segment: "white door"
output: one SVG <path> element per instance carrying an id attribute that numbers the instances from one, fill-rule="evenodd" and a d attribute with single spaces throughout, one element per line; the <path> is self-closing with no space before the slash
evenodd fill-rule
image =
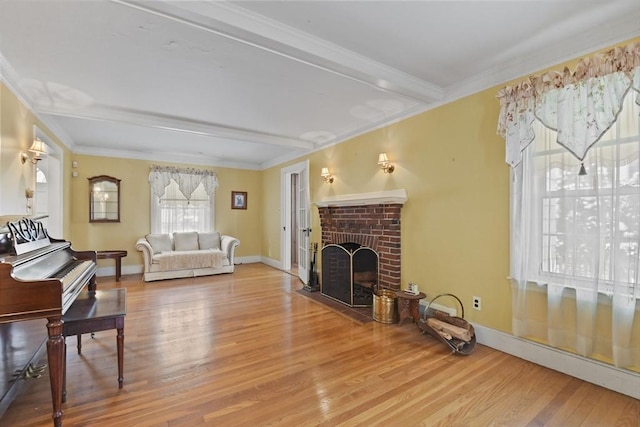
<path id="1" fill-rule="evenodd" d="M 309 197 L 308 195 L 309 189 L 307 168 L 299 174 L 298 196 L 297 199 L 297 217 L 298 228 L 297 232 L 298 252 L 298 276 L 304 284 L 308 284 L 310 257 L 309 259 L 310 235 Z"/>
<path id="2" fill-rule="evenodd" d="M 288 271 L 292 269 L 292 254 L 296 254 L 296 262 L 298 266 L 298 275 L 303 283 L 307 284 L 309 277 L 309 267 L 310 261 L 309 257 L 310 225 L 309 186 L 308 174 L 309 162 L 306 161 L 281 169 L 281 222 L 282 226 L 281 249 L 281 264 L 283 270 Z M 292 247 L 292 242 L 296 242 L 296 247 Z M 292 179 L 293 175 L 297 176 L 297 180 Z M 297 182 L 297 186 L 293 186 L 292 182 Z M 297 187 L 297 194 L 293 193 Z"/>

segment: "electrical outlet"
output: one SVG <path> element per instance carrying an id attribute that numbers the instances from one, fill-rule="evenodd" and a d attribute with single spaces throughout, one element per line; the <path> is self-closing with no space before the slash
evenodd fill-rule
<path id="1" fill-rule="evenodd" d="M 473 296 L 472 303 L 473 301 L 473 308 L 480 311 L 481 309 L 481 298 L 477 296 Z"/>

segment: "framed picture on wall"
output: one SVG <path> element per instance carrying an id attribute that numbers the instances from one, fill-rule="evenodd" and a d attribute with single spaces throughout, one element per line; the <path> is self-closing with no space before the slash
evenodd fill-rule
<path id="1" fill-rule="evenodd" d="M 247 209 L 247 192 L 233 191 L 232 190 L 231 197 L 231 205 L 232 209 Z"/>

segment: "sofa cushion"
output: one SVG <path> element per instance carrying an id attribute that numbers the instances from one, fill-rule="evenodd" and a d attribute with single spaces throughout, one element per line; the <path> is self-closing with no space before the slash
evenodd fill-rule
<path id="1" fill-rule="evenodd" d="M 198 242 L 198 232 L 173 232 L 174 246 L 174 251 L 190 251 L 199 249 Z"/>
<path id="2" fill-rule="evenodd" d="M 145 237 L 151 246 L 155 255 L 162 252 L 169 252 L 173 250 L 170 234 L 147 234 Z"/>
<path id="3" fill-rule="evenodd" d="M 202 232 L 198 234 L 198 242 L 200 250 L 207 249 L 221 249 L 221 238 L 219 232 L 214 232 L 202 233 Z"/>

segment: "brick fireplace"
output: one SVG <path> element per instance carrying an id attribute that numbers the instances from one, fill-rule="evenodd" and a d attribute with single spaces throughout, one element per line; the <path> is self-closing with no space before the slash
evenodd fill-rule
<path id="1" fill-rule="evenodd" d="M 322 247 L 331 244 L 355 243 L 362 246 L 370 248 L 378 254 L 378 275 L 377 286 L 397 290 L 401 289 L 401 209 L 407 199 L 405 189 L 381 192 L 354 194 L 328 198 L 316 203 L 319 210 L 321 231 Z"/>

